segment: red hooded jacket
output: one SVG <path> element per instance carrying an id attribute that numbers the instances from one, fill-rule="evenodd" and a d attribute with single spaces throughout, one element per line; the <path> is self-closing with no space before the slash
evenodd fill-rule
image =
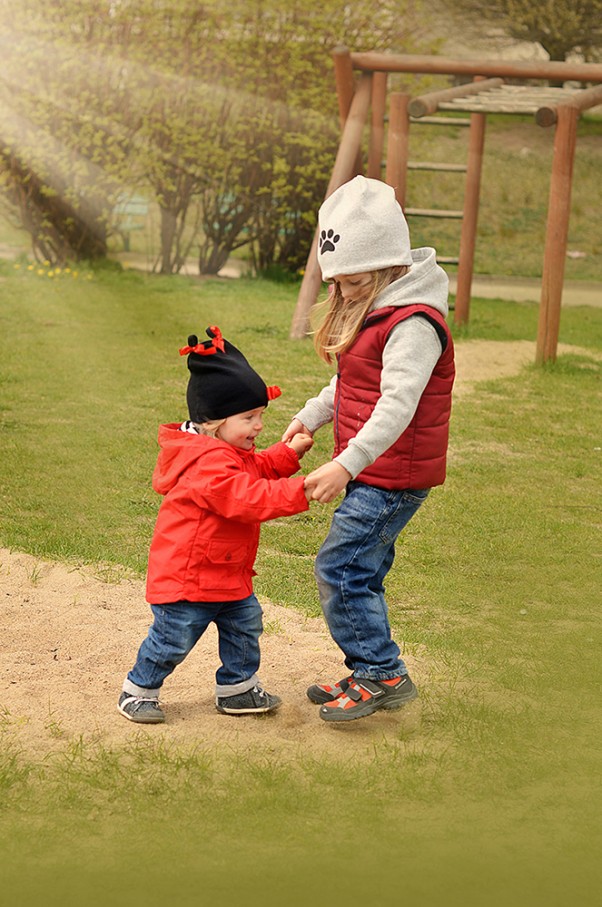
<path id="1" fill-rule="evenodd" d="M 253 568 L 258 546 L 261 522 L 306 511 L 309 507 L 303 488 L 304 477 L 288 478 L 299 469 L 299 460 L 294 450 L 281 442 L 261 452 L 243 450 L 211 437 L 182 432 L 179 424 L 167 424 L 159 428 L 160 451 L 153 477 L 153 488 L 165 497 L 160 508 L 150 549 L 147 578 L 147 601 L 152 604 L 163 604 L 181 601 L 198 602 L 235 601 L 248 597 L 252 592 Z"/>

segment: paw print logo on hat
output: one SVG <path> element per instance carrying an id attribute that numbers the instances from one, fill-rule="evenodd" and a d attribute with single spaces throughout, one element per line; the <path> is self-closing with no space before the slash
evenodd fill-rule
<path id="1" fill-rule="evenodd" d="M 327 231 L 322 229 L 319 239 L 319 249 L 322 254 L 329 251 L 335 251 L 336 247 L 336 243 L 338 243 L 340 239 L 340 234 L 334 234 L 334 230 L 329 229 Z"/>

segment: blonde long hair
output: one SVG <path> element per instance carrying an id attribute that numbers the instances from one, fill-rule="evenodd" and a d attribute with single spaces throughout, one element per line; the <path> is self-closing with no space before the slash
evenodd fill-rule
<path id="1" fill-rule="evenodd" d="M 360 330 L 363 323 L 375 300 L 388 285 L 406 274 L 409 270 L 409 266 L 395 266 L 371 272 L 372 281 L 368 286 L 366 296 L 362 295 L 358 301 L 344 301 L 339 285 L 335 282 L 327 299 L 317 306 L 318 318 L 323 317 L 314 333 L 314 346 L 319 356 L 330 364 L 337 353 L 344 352 L 351 346 Z"/>

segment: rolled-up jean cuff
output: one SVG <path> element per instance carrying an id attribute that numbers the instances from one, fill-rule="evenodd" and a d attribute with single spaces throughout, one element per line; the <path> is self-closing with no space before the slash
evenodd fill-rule
<path id="1" fill-rule="evenodd" d="M 146 698 L 158 698 L 160 692 L 160 688 L 152 689 L 143 688 L 135 684 L 126 677 L 123 684 L 123 691 L 131 695 Z"/>
<path id="2" fill-rule="evenodd" d="M 245 681 L 230 685 L 224 685 L 216 684 L 215 690 L 216 692 L 216 696 L 222 698 L 242 694 L 253 688 L 255 686 L 260 683 L 258 676 L 255 673 L 252 677 Z"/>

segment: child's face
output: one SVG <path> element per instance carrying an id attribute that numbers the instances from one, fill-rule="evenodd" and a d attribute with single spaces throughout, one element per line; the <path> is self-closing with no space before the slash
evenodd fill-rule
<path id="1" fill-rule="evenodd" d="M 216 437 L 223 441 L 243 450 L 248 450 L 252 449 L 255 439 L 263 428 L 262 417 L 266 407 L 260 407 L 255 409 L 227 417 L 216 433 Z"/>
<path id="2" fill-rule="evenodd" d="M 343 298 L 344 302 L 360 302 L 367 297 L 372 287 L 373 281 L 373 276 L 372 272 L 359 272 L 361 273 L 346 275 L 339 275 L 334 277 L 330 283 L 337 285 Z"/>

